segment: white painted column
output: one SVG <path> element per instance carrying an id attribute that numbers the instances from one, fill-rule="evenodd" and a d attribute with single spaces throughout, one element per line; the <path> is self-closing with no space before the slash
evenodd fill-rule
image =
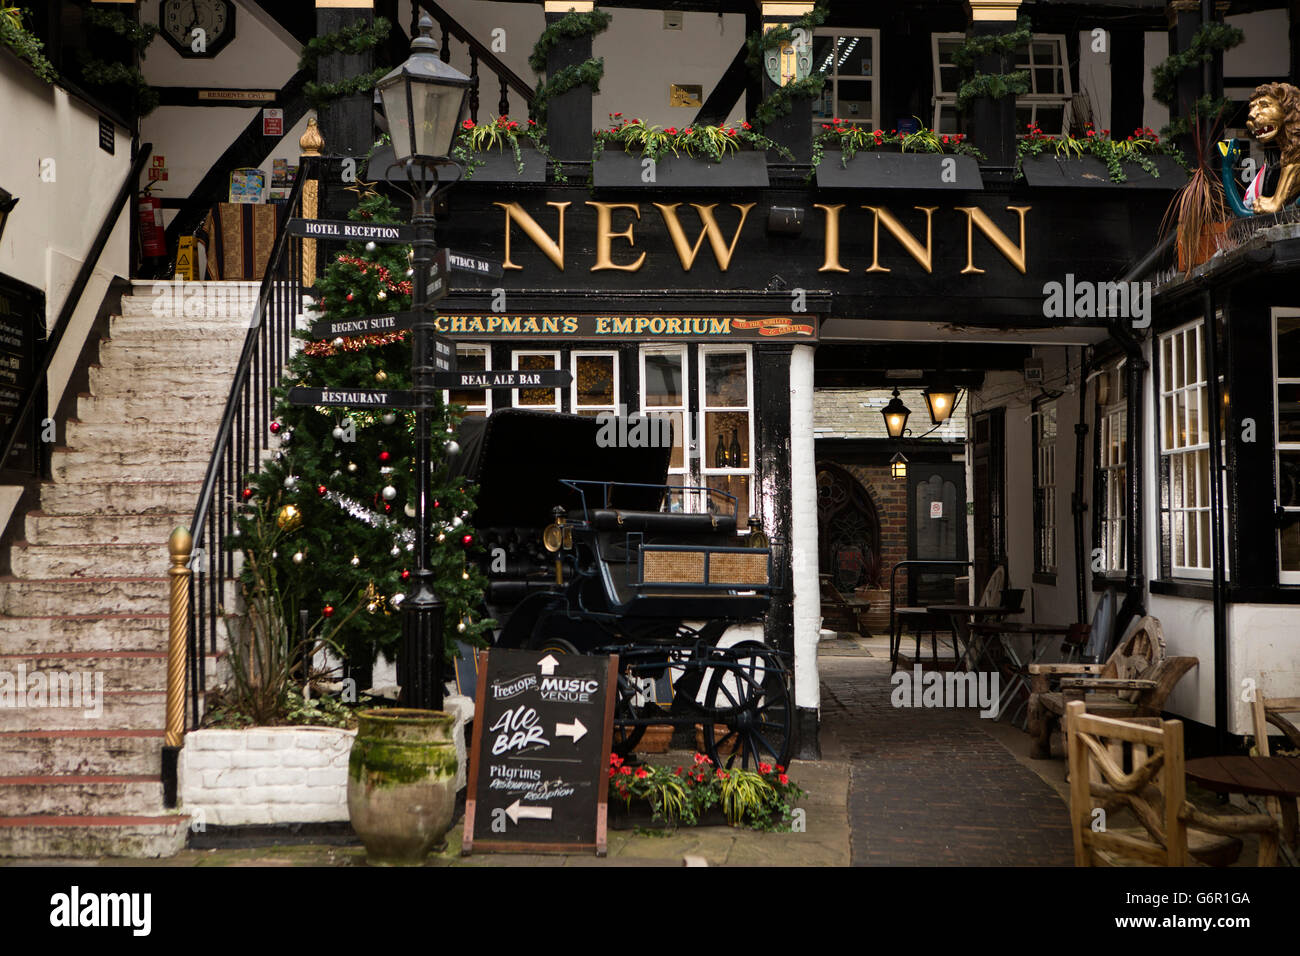
<path id="1" fill-rule="evenodd" d="M 789 376 L 791 425 L 790 429 L 791 497 L 791 550 L 793 597 L 793 641 L 795 657 L 795 704 L 800 709 L 820 709 L 820 693 L 817 654 L 820 626 L 817 500 L 814 436 L 814 346 L 796 345 L 792 351 Z"/>

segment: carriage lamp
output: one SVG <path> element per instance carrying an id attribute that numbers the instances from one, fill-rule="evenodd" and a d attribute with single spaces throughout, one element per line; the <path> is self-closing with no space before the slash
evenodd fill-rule
<path id="1" fill-rule="evenodd" d="M 894 438 L 899 438 L 903 436 L 910 413 L 910 409 L 901 401 L 899 390 L 895 387 L 890 401 L 882 410 L 882 414 L 889 437 Z"/>
<path id="2" fill-rule="evenodd" d="M 553 510 L 554 522 L 543 529 L 542 538 L 545 549 L 555 555 L 555 572 L 557 585 L 563 586 L 563 560 L 559 551 L 573 548 L 572 529 L 566 524 L 565 509 L 557 505 Z"/>
<path id="3" fill-rule="evenodd" d="M 407 159 L 430 161 L 446 160 L 463 115 L 469 91 L 478 81 L 445 64 L 438 54 L 438 46 L 433 37 L 433 19 L 424 13 L 419 20 L 419 36 L 412 40 L 410 56 L 399 66 L 379 80 L 376 87 L 384 106 L 396 161 L 403 164 Z"/>
<path id="4" fill-rule="evenodd" d="M 895 480 L 904 479 L 907 477 L 907 465 L 908 461 L 902 453 L 900 452 L 894 454 L 890 461 L 890 468 L 891 478 Z"/>
<path id="5" fill-rule="evenodd" d="M 956 404 L 958 389 L 944 378 L 939 378 L 924 389 L 923 394 L 933 424 L 938 425 L 949 419 Z"/>
<path id="6" fill-rule="evenodd" d="M 748 520 L 748 524 L 749 532 L 746 540 L 746 544 L 748 548 L 763 549 L 768 548 L 770 543 L 767 535 L 764 533 L 760 519 L 756 516 L 751 514 Z"/>
<path id="7" fill-rule="evenodd" d="M 19 199 L 0 187 L 0 238 L 2 238 L 8 218 Z"/>

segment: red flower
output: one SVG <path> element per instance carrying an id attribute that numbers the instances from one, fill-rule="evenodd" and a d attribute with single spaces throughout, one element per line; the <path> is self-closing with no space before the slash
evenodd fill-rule
<path id="1" fill-rule="evenodd" d="M 752 125 L 748 121 L 744 121 L 742 124 L 743 129 L 747 130 L 747 131 L 752 129 Z"/>
<path id="2" fill-rule="evenodd" d="M 610 762 L 611 766 L 617 767 L 622 765 L 624 761 L 621 757 L 614 753 L 610 753 Z"/>
<path id="3" fill-rule="evenodd" d="M 1088 138 L 1092 138 L 1096 135 L 1092 129 L 1089 129 L 1085 131 Z"/>
<path id="4" fill-rule="evenodd" d="M 621 766 L 619 769 L 619 773 L 623 775 L 631 775 L 632 771 L 630 767 L 626 766 Z"/>
<path id="5" fill-rule="evenodd" d="M 703 754 L 697 753 L 694 757 L 694 761 L 697 766 L 701 764 L 712 764 L 711 758 Z"/>
<path id="6" fill-rule="evenodd" d="M 832 121 L 836 126 L 840 125 L 842 121 L 841 120 L 840 118 L 833 118 Z"/>
<path id="7" fill-rule="evenodd" d="M 786 768 L 782 765 L 777 765 L 775 769 L 779 773 L 784 773 Z"/>
<path id="8" fill-rule="evenodd" d="M 1110 134 L 1110 130 L 1108 129 L 1104 129 L 1100 131 L 1103 136 L 1109 136 Z"/>
<path id="9" fill-rule="evenodd" d="M 947 144 L 949 142 L 949 138 L 947 134 L 943 135 L 941 140 L 943 144 Z"/>
<path id="10" fill-rule="evenodd" d="M 731 137 L 737 137 L 737 131 L 733 128 L 729 128 L 726 133 Z"/>
<path id="11" fill-rule="evenodd" d="M 683 130 L 683 135 L 690 135 L 693 133 L 693 129 L 690 127 L 688 127 Z"/>
<path id="12" fill-rule="evenodd" d="M 665 133 L 672 135 L 678 135 L 678 130 L 674 127 L 669 127 L 665 129 Z"/>
<path id="13" fill-rule="evenodd" d="M 471 119 L 466 119 L 462 124 L 464 129 L 469 130 L 475 127 L 474 121 Z"/>
<path id="14" fill-rule="evenodd" d="M 758 768 L 760 773 L 767 774 L 772 772 L 772 766 L 764 762 L 759 762 Z"/>
<path id="15" fill-rule="evenodd" d="M 635 776 L 639 779 L 643 779 L 649 775 L 645 768 L 641 766 L 636 772 Z"/>
<path id="16" fill-rule="evenodd" d="M 782 772 L 778 778 L 780 783 L 783 785 L 787 785 L 789 782 L 788 776 Z"/>
<path id="17" fill-rule="evenodd" d="M 678 776 L 678 777 L 682 776 L 683 772 L 683 768 L 679 766 L 674 771 L 674 775 Z"/>
<path id="18" fill-rule="evenodd" d="M 531 126 L 536 126 L 537 124 L 535 120 L 530 118 L 527 123 Z"/>
<path id="19" fill-rule="evenodd" d="M 620 112 L 616 112 L 610 115 L 615 118 L 620 118 L 624 115 Z"/>
<path id="20" fill-rule="evenodd" d="M 720 779 L 727 779 L 728 775 L 725 770 L 720 769 L 715 770 L 715 776 Z"/>

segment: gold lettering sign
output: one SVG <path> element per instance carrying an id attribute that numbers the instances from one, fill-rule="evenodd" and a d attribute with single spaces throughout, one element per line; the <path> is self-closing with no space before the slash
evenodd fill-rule
<path id="1" fill-rule="evenodd" d="M 614 270 L 634 272 L 639 270 L 645 262 L 646 256 L 645 251 L 632 263 L 619 264 L 612 261 L 612 240 L 616 238 L 626 239 L 630 246 L 635 246 L 633 231 L 633 224 L 629 222 L 627 228 L 620 232 L 612 232 L 612 211 L 616 209 L 627 209 L 632 210 L 636 218 L 640 218 L 640 204 L 630 203 L 589 202 L 586 203 L 597 210 L 596 247 L 596 261 L 589 271 Z"/>
<path id="2" fill-rule="evenodd" d="M 495 202 L 492 204 L 505 210 L 505 229 L 503 269 L 519 270 L 523 267 L 511 261 L 511 224 L 517 222 L 528 237 L 560 270 L 564 272 L 565 212 L 570 202 L 547 202 L 546 204 L 558 210 L 558 240 L 552 240 L 542 227 L 516 202 L 508 203 Z"/>
<path id="3" fill-rule="evenodd" d="M 740 213 L 740 219 L 729 245 L 725 241 L 721 230 L 712 212 L 717 204 L 702 205 L 693 203 L 704 226 L 692 247 L 679 220 L 676 211 L 681 203 L 665 204 L 655 203 L 661 214 L 684 270 L 690 272 L 706 236 L 721 271 L 727 271 L 749 212 L 755 204 L 732 204 Z"/>
<path id="4" fill-rule="evenodd" d="M 913 207 L 926 213 L 926 239 L 924 249 L 915 239 L 884 207 L 862 206 L 874 214 L 873 249 L 873 262 L 866 272 L 888 272 L 892 270 L 879 265 L 879 229 L 882 222 L 889 232 L 924 269 L 926 273 L 932 273 L 932 213 L 939 207 Z"/>
<path id="5" fill-rule="evenodd" d="M 976 268 L 973 263 L 973 228 L 978 227 L 983 234 L 992 241 L 994 245 L 1023 275 L 1026 271 L 1026 256 L 1027 252 L 1025 226 L 1025 214 L 1032 207 L 1026 206 L 1008 206 L 1007 210 L 1016 211 L 1019 215 L 1019 245 L 1013 243 L 984 212 L 976 207 L 955 207 L 957 211 L 965 213 L 967 220 L 966 246 L 967 252 L 967 263 L 961 274 L 984 273 L 983 269 Z"/>

